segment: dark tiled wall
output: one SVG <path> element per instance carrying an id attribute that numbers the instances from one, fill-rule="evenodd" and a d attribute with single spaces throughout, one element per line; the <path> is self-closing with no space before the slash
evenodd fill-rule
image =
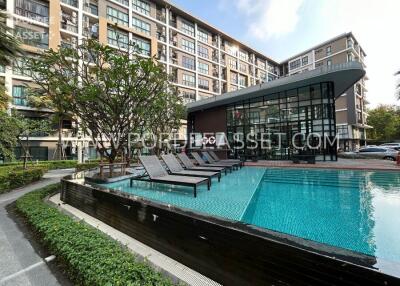
<path id="1" fill-rule="evenodd" d="M 63 201 L 99 219 L 117 229 L 224 285 L 368 285 L 400 285 L 400 280 L 369 269 L 335 259 L 287 244 L 288 240 L 282 235 L 271 237 L 272 233 L 257 230 L 240 223 L 236 223 L 163 206 L 155 203 L 141 200 L 134 200 L 125 193 L 104 191 L 63 180 L 61 197 Z"/>

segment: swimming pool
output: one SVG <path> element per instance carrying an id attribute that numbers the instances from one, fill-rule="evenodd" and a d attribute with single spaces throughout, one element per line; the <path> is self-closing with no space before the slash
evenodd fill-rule
<path id="1" fill-rule="evenodd" d="M 140 182 L 135 182 L 131 189 L 128 180 L 105 185 L 109 188 L 115 189 L 162 203 L 242 222 L 306 239 L 376 257 L 377 267 L 395 274 L 399 272 L 400 254 L 400 174 L 393 172 L 374 172 L 341 170 L 258 168 L 245 167 L 224 177 L 219 184 L 215 179 L 210 192 L 204 187 L 199 188 L 198 197 L 194 199 L 190 188 Z"/>

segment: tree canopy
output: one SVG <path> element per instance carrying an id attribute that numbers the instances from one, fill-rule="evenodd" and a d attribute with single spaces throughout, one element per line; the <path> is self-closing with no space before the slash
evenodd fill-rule
<path id="1" fill-rule="evenodd" d="M 94 40 L 86 40 L 76 48 L 61 48 L 57 51 L 48 50 L 39 57 L 29 61 L 35 75 L 37 87 L 34 92 L 45 100 L 46 96 L 56 107 L 66 111 L 77 119 L 84 132 L 90 135 L 94 144 L 101 155 L 107 157 L 109 161 L 113 162 L 115 158 L 128 150 L 128 137 L 131 132 L 153 131 L 168 132 L 177 127 L 182 111 L 181 99 L 175 87 L 169 84 L 168 76 L 163 67 L 152 58 L 142 57 L 138 48 L 132 44 L 126 49 L 117 49 L 101 44 Z"/>
<path id="2" fill-rule="evenodd" d="M 6 22 L 7 18 L 7 14 L 0 10 L 0 66 L 4 67 L 10 65 L 13 61 L 16 56 L 21 53 L 21 49 L 20 49 L 18 40 L 13 36 L 12 29 L 7 26 Z M 7 94 L 4 86 L 4 82 L 2 78 L 0 78 L 0 111 L 7 109 L 10 98 Z"/>
<path id="3" fill-rule="evenodd" d="M 400 107 L 385 105 L 381 105 L 373 109 L 368 110 L 368 124 L 374 128 L 367 130 L 368 135 L 367 138 L 374 141 L 381 142 L 388 142 L 396 140 L 400 140 Z"/>

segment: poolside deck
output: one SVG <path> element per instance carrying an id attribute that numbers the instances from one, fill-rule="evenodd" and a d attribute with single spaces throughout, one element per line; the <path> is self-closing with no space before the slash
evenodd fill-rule
<path id="1" fill-rule="evenodd" d="M 379 170 L 400 171 L 400 165 L 397 165 L 396 162 L 384 160 L 370 159 L 346 159 L 340 158 L 335 162 L 330 161 L 324 162 L 316 162 L 316 164 L 309 164 L 305 163 L 295 164 L 291 161 L 282 161 L 260 160 L 256 162 L 246 162 L 245 165 L 248 166 L 271 167 L 279 167 L 302 168 L 314 168 L 337 169 L 362 170 Z"/>

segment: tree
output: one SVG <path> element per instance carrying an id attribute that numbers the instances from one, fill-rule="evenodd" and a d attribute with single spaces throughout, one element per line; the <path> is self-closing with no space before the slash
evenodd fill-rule
<path id="1" fill-rule="evenodd" d="M 396 96 L 399 101 L 400 99 L 400 81 L 398 81 L 396 87 Z M 400 74 L 400 70 L 396 72 L 395 75 L 395 76 L 399 76 Z"/>
<path id="2" fill-rule="evenodd" d="M 14 59 L 17 55 L 21 53 L 21 49 L 20 49 L 18 40 L 13 36 L 13 32 L 11 28 L 6 25 L 7 14 L 0 10 L 0 65 L 4 66 L 11 65 Z"/>
<path id="3" fill-rule="evenodd" d="M 28 102 L 30 106 L 40 109 L 50 109 L 53 113 L 52 118 L 57 124 L 57 130 L 58 136 L 57 147 L 54 156 L 55 159 L 60 160 L 64 159 L 62 145 L 62 134 L 63 120 L 71 117 L 71 90 L 65 90 L 65 81 L 71 80 L 71 85 L 78 84 L 76 80 L 63 72 L 63 65 L 69 68 L 72 63 L 68 61 L 60 62 L 60 59 L 65 59 L 69 55 L 68 51 L 63 50 L 58 53 L 52 50 L 48 51 L 38 58 L 30 58 L 25 61 L 25 67 L 31 71 L 33 84 L 28 90 Z M 54 77 L 55 73 L 57 73 L 58 77 Z M 50 66 L 53 70 L 49 70 Z"/>
<path id="4" fill-rule="evenodd" d="M 4 111 L 0 111 L 0 157 L 7 160 L 14 160 L 14 149 L 17 145 L 19 132 L 20 128 L 18 120 L 8 114 Z"/>
<path id="5" fill-rule="evenodd" d="M 30 141 L 32 136 L 43 133 L 48 133 L 52 131 L 51 125 L 50 121 L 46 118 L 29 118 L 24 116 L 17 111 L 13 109 L 11 118 L 15 124 L 15 131 L 17 141 L 22 150 L 23 166 L 25 170 L 27 167 L 27 161 L 31 159 L 30 150 Z"/>
<path id="6" fill-rule="evenodd" d="M 129 134 L 133 131 L 149 129 L 149 116 L 160 116 L 162 108 L 172 118 L 174 107 L 179 100 L 177 91 L 167 81 L 168 77 L 162 65 L 157 64 L 154 59 L 140 56 L 138 48 L 131 44 L 119 49 L 103 45 L 94 40 L 86 40 L 75 49 L 67 48 L 61 48 L 57 51 L 49 50 L 37 59 L 30 62 L 38 67 L 32 70 L 36 73 L 38 87 L 36 93 L 48 96 L 49 100 L 57 100 L 64 110 L 68 110 L 74 117 L 79 119 L 80 126 L 91 138 L 101 156 L 107 158 L 111 164 L 117 156 L 126 154 Z M 173 119 L 167 119 L 168 126 L 172 126 Z"/>
<path id="7" fill-rule="evenodd" d="M 368 110 L 368 124 L 374 128 L 368 130 L 368 138 L 375 141 L 382 142 L 387 142 L 400 139 L 400 108 L 386 105 L 381 105 L 373 109 Z"/>
<path id="8" fill-rule="evenodd" d="M 4 67 L 11 64 L 15 57 L 22 53 L 20 48 L 19 43 L 13 35 L 12 29 L 7 26 L 6 22 L 7 16 L 4 12 L 0 10 L 0 66 Z M 0 111 L 7 109 L 10 98 L 7 94 L 4 85 L 3 79 L 0 79 Z"/>

